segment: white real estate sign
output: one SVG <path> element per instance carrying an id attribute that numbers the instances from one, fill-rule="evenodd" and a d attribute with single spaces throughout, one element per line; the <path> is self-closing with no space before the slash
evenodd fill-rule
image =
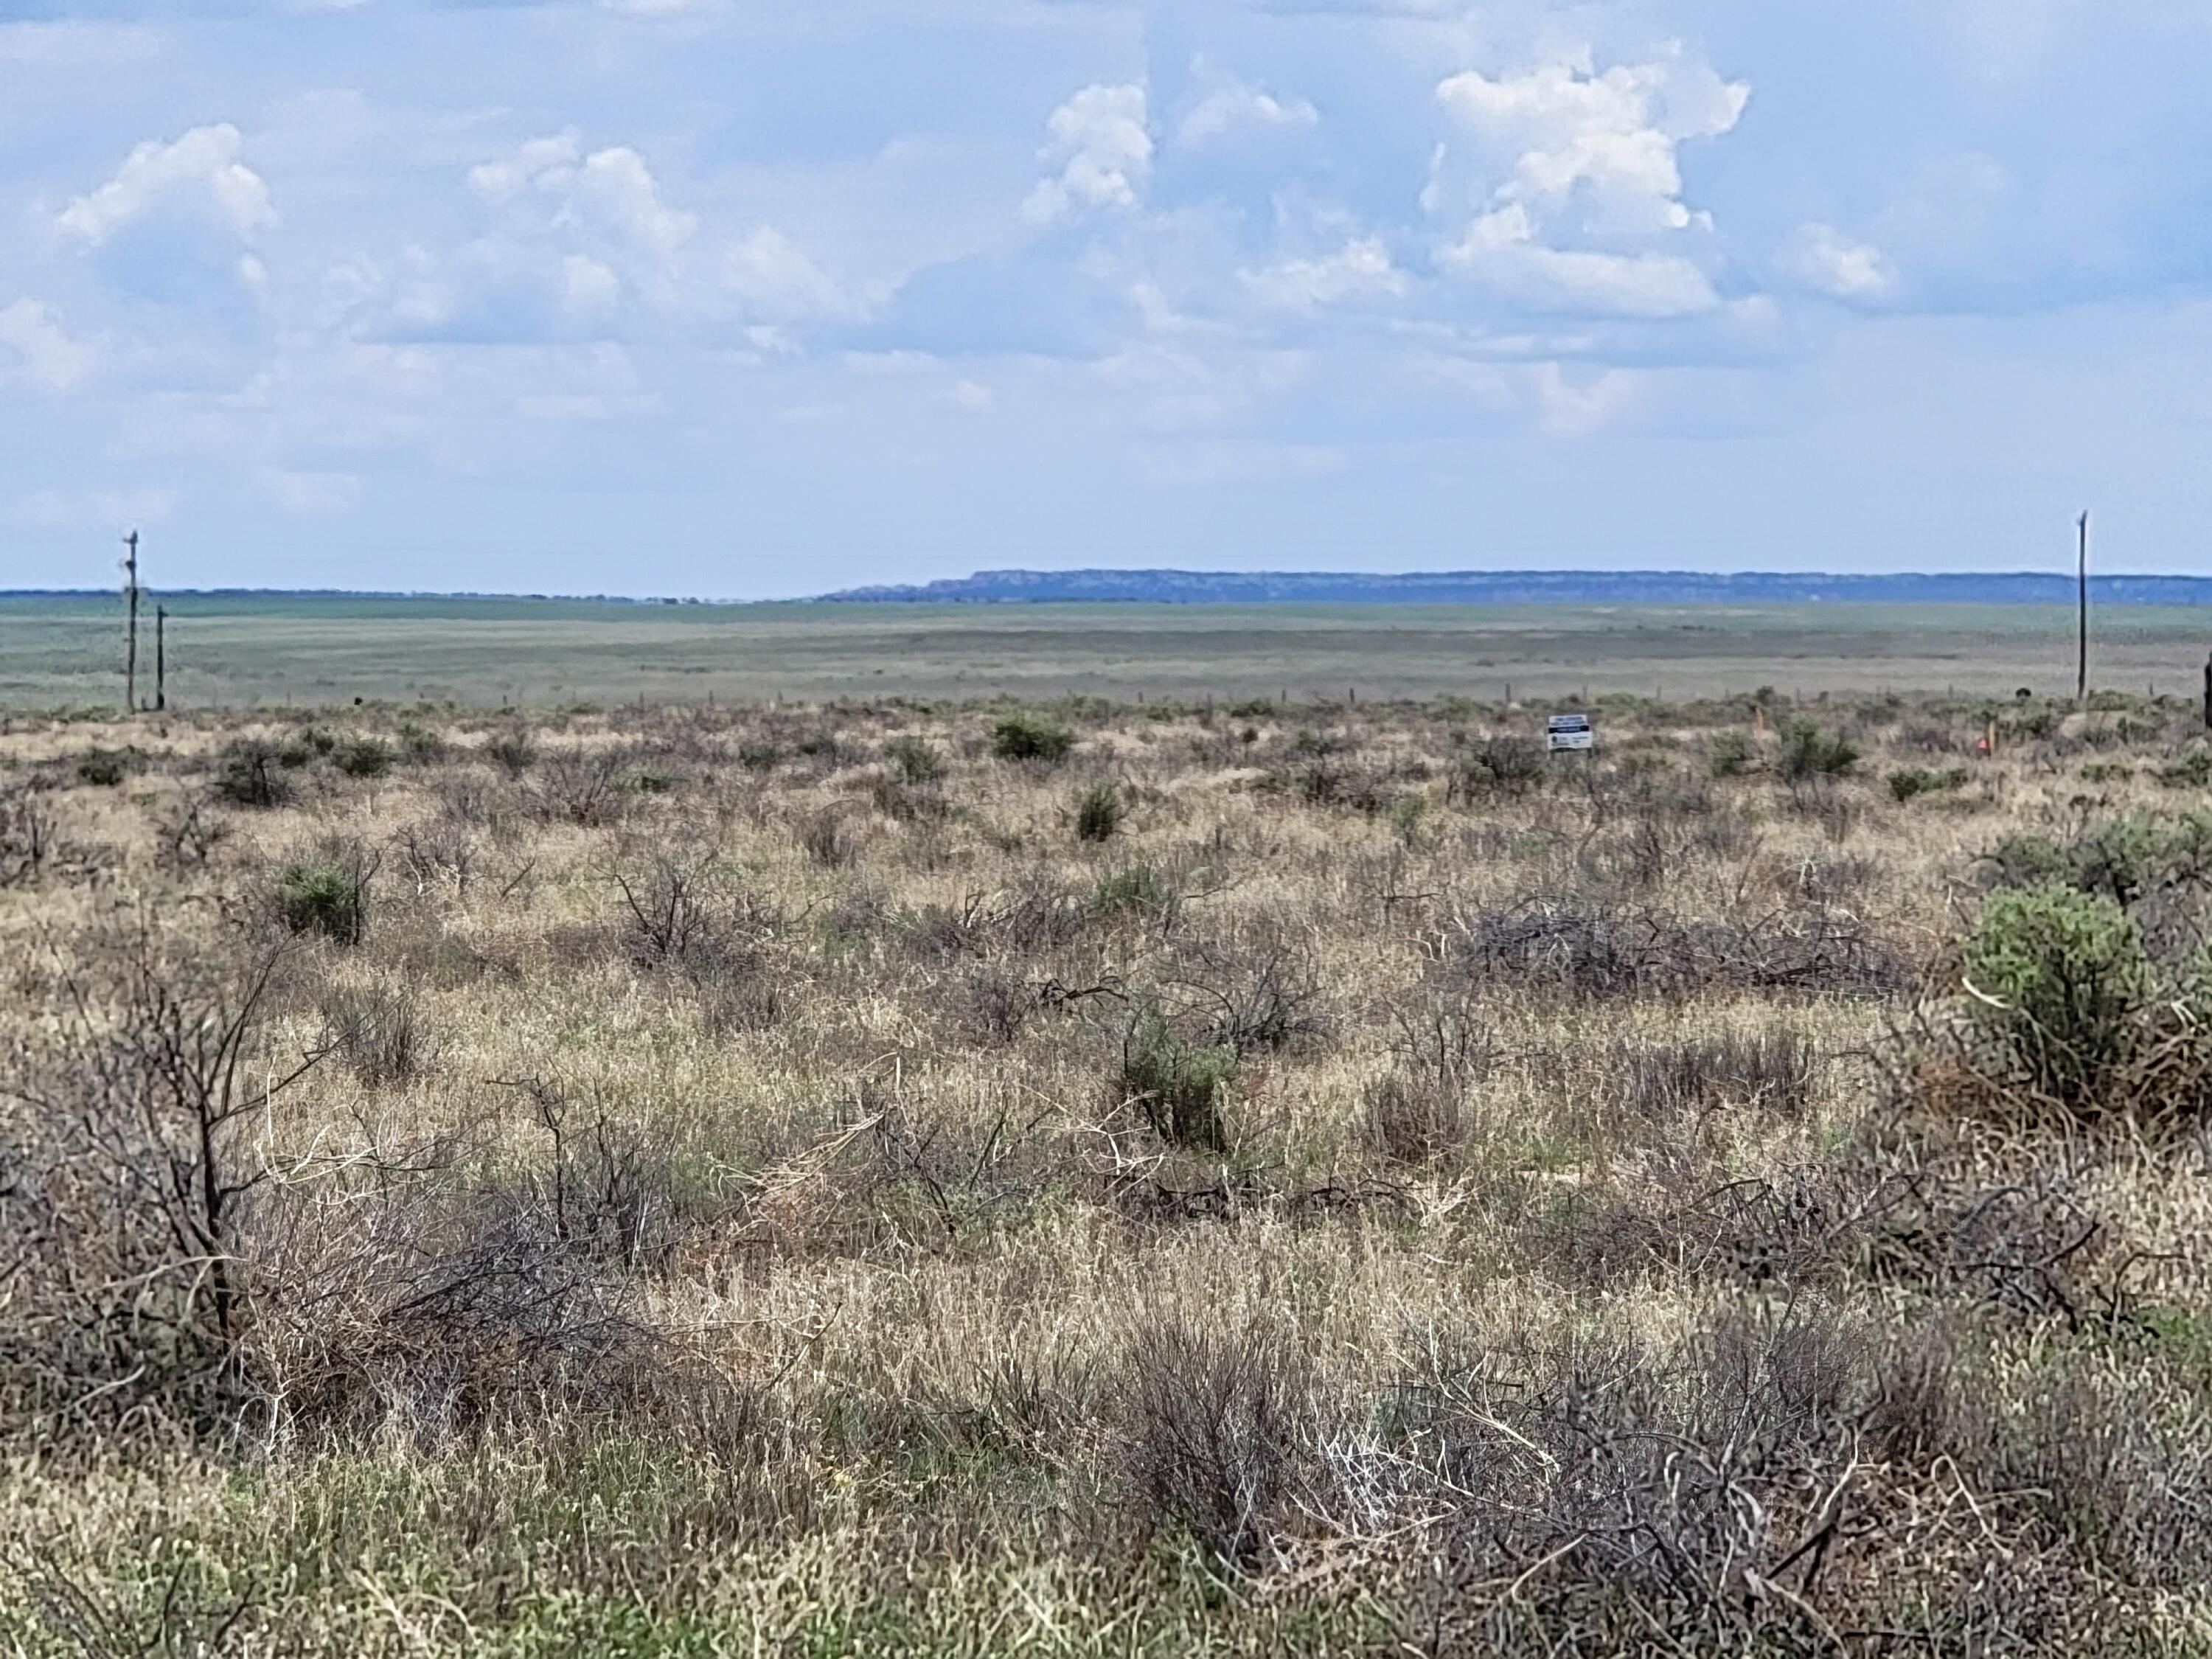
<path id="1" fill-rule="evenodd" d="M 1555 752 L 1593 750 L 1595 746 L 1594 729 L 1589 717 L 1583 714 L 1565 714 L 1550 716 L 1547 729 L 1547 752 Z"/>

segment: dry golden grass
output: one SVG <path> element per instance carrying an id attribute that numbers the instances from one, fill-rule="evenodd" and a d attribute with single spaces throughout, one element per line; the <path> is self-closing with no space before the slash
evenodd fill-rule
<path id="1" fill-rule="evenodd" d="M 1540 712 L 1419 707 L 1046 709 L 1076 740 L 1059 763 L 999 758 L 995 708 L 628 709 L 501 719 L 428 710 L 0 725 L 0 1652 L 478 1654 L 2022 1650 L 2185 1653 L 2212 1644 L 2212 1330 L 2205 1151 L 2184 1133 L 2021 1119 L 1934 1084 L 1958 991 L 1954 954 L 2008 836 L 2072 843 L 2106 821 L 2195 809 L 2187 711 L 2119 699 L 2094 713 L 1885 698 L 1805 711 L 1864 752 L 1848 773 L 1790 779 L 1748 704 L 1603 708 L 1601 754 L 1529 769 Z M 260 964 L 268 974 L 208 1141 L 181 1133 L 176 1060 Z M 259 742 L 283 805 L 239 805 L 239 744 Z M 1109 779 L 1127 813 L 1103 840 L 1078 836 L 1079 799 Z M 208 1168 L 237 1187 L 216 1225 L 193 1226 Z M 1887 781 L 1907 767 L 1965 775 L 1903 800 Z M 390 766 L 340 762 L 363 733 L 391 745 Z"/>

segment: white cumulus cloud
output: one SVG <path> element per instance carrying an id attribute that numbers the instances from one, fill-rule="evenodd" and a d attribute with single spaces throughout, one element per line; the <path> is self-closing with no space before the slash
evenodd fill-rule
<path id="1" fill-rule="evenodd" d="M 509 155 L 471 168 L 467 181 L 479 198 L 513 216 L 512 230 L 574 234 L 603 246 L 600 251 L 643 273 L 667 276 L 699 228 L 695 216 L 670 206 L 644 157 L 630 146 L 611 146 L 586 153 L 575 133 L 568 132 L 526 142 Z"/>
<path id="2" fill-rule="evenodd" d="M 799 325 L 860 319 L 869 309 L 865 301 L 773 225 L 740 232 L 678 206 L 641 151 L 623 144 L 592 149 L 571 131 L 532 139 L 468 169 L 467 186 L 486 211 L 480 233 L 448 247 L 410 246 L 392 258 L 356 258 L 332 269 L 325 285 L 324 313 L 362 333 L 456 331 L 477 337 L 615 340 L 642 329 L 725 338 L 731 323 L 769 330 L 760 344 L 790 349 L 783 331 Z"/>
<path id="3" fill-rule="evenodd" d="M 1283 100 L 1259 88 L 1233 82 L 1214 88 L 1189 109 L 1177 128 L 1177 139 L 1183 147 L 1195 147 L 1240 131 L 1314 127 L 1320 119 L 1314 105 L 1303 99 Z"/>
<path id="4" fill-rule="evenodd" d="M 486 200 L 501 205 L 532 191 L 555 198 L 572 188 L 581 155 L 580 141 L 572 131 L 525 142 L 511 155 L 472 167 L 467 176 L 471 188 Z"/>
<path id="5" fill-rule="evenodd" d="M 749 319 L 777 324 L 790 324 L 854 317 L 863 309 L 843 287 L 783 234 L 771 227 L 763 227 L 732 248 L 725 263 L 724 280 L 726 291 Z"/>
<path id="6" fill-rule="evenodd" d="M 1352 240 L 1336 252 L 1318 257 L 1286 258 L 1263 268 L 1242 273 L 1245 286 L 1261 304 L 1278 310 L 1310 312 L 1352 300 L 1401 297 L 1407 292 L 1408 283 L 1379 239 L 1369 237 Z"/>
<path id="7" fill-rule="evenodd" d="M 0 347 L 15 358 L 24 376 L 34 385 L 51 390 L 65 391 L 78 382 L 91 368 L 94 355 L 89 348 L 70 338 L 64 329 L 58 314 L 51 307 L 25 298 L 0 308 Z"/>
<path id="8" fill-rule="evenodd" d="M 1711 219 L 1686 204 L 1677 153 L 1686 141 L 1717 138 L 1736 127 L 1750 92 L 1675 51 L 1650 63 L 1596 70 L 1586 54 L 1506 76 L 1468 70 L 1442 81 L 1436 94 L 1457 131 L 1436 154 L 1423 204 L 1433 214 L 1472 213 L 1464 228 L 1437 252 L 1443 268 L 1530 308 L 1650 318 L 1686 316 L 1713 309 L 1720 303 L 1710 277 L 1674 244 L 1684 234 L 1711 228 Z"/>
<path id="9" fill-rule="evenodd" d="M 1503 297 L 1533 310 L 1573 312 L 1644 319 L 1680 318 L 1715 310 L 1720 301 L 1710 280 L 1698 266 L 1680 255 L 1654 251 L 1630 252 L 1553 247 L 1537 240 L 1527 210 L 1516 203 L 1474 221 L 1462 239 L 1440 251 L 1439 261 L 1447 270 L 1490 288 Z"/>
<path id="10" fill-rule="evenodd" d="M 1050 139 L 1039 157 L 1059 169 L 1056 174 L 1040 182 L 1024 204 L 1024 215 L 1035 222 L 1051 222 L 1078 209 L 1132 209 L 1139 204 L 1147 185 L 1155 147 L 1147 126 L 1147 95 L 1144 87 L 1134 83 L 1086 87 L 1053 112 L 1047 124 Z"/>
<path id="11" fill-rule="evenodd" d="M 1575 210 L 1589 229 L 1628 235 L 1690 227 L 1693 216 L 1682 201 L 1677 149 L 1685 141 L 1718 137 L 1735 127 L 1749 99 L 1749 88 L 1675 55 L 1654 63 L 1593 71 L 1587 60 L 1550 64 L 1520 76 L 1492 78 L 1473 70 L 1448 78 L 1437 89 L 1439 101 L 1470 137 L 1486 183 L 1503 171 L 1492 191 L 1492 204 L 1520 203 L 1548 217 Z"/>
<path id="12" fill-rule="evenodd" d="M 1871 303 L 1887 299 L 1897 291 L 1899 278 L 1893 263 L 1881 248 L 1850 237 L 1829 224 L 1813 222 L 1803 226 L 1782 248 L 1777 264 L 1787 275 L 1814 290 L 1849 303 Z"/>
<path id="13" fill-rule="evenodd" d="M 585 320 L 616 311 L 621 303 L 623 289 L 620 277 L 605 264 L 587 254 L 572 253 L 563 257 L 561 268 L 561 301 L 562 311 L 573 318 Z"/>
<path id="14" fill-rule="evenodd" d="M 697 231 L 696 217 L 665 205 L 657 182 L 639 153 L 627 147 L 613 147 L 588 155 L 576 177 L 571 213 L 606 229 L 643 256 L 665 266 L 672 264 L 683 247 Z"/>
<path id="15" fill-rule="evenodd" d="M 56 219 L 58 228 L 92 246 L 101 246 L 120 229 L 157 208 L 173 205 L 209 215 L 245 240 L 275 224 L 277 217 L 264 179 L 240 160 L 243 140 L 234 125 L 222 124 L 193 128 L 172 143 L 146 142 L 135 147 L 112 179 L 90 193 L 75 199 Z"/>

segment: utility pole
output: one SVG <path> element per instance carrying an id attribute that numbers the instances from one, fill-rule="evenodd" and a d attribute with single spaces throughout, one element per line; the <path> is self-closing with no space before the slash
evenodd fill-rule
<path id="1" fill-rule="evenodd" d="M 156 612 L 155 663 L 156 685 L 155 704 L 155 712 L 163 712 L 166 708 L 166 688 L 165 630 L 166 608 L 157 605 Z"/>
<path id="2" fill-rule="evenodd" d="M 2078 596 L 2078 641 L 2077 702 L 2086 702 L 2088 641 L 2088 591 L 2087 570 L 2088 513 L 2085 510 L 2079 518 Z"/>
<path id="3" fill-rule="evenodd" d="M 128 550 L 125 564 L 126 574 L 126 597 L 128 613 L 126 656 L 126 713 L 137 713 L 135 689 L 137 659 L 137 633 L 139 592 L 138 585 L 138 553 L 139 534 L 135 529 L 122 539 Z"/>

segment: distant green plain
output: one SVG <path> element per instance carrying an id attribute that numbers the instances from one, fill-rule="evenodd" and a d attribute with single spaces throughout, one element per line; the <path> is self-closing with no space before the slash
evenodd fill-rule
<path id="1" fill-rule="evenodd" d="M 186 595 L 168 602 L 169 701 L 174 708 L 433 702 L 479 706 L 766 700 L 1048 698 L 1079 692 L 1124 701 L 1283 696 L 1297 701 L 1459 696 L 1482 702 L 1628 693 L 1686 699 L 1771 686 L 1785 693 L 1943 690 L 2004 695 L 2021 686 L 2071 695 L 2075 618 L 2065 607 L 1826 605 L 1508 606 L 796 604 L 665 606 L 567 600 Z M 117 706 L 122 699 L 123 613 L 117 598 L 0 598 L 0 707 L 19 709 Z M 2101 689 L 2197 695 L 2212 638 L 2212 608 L 2106 607 L 2095 618 L 2091 680 Z M 151 695 L 153 647 L 150 612 L 142 625 L 142 687 Z"/>

